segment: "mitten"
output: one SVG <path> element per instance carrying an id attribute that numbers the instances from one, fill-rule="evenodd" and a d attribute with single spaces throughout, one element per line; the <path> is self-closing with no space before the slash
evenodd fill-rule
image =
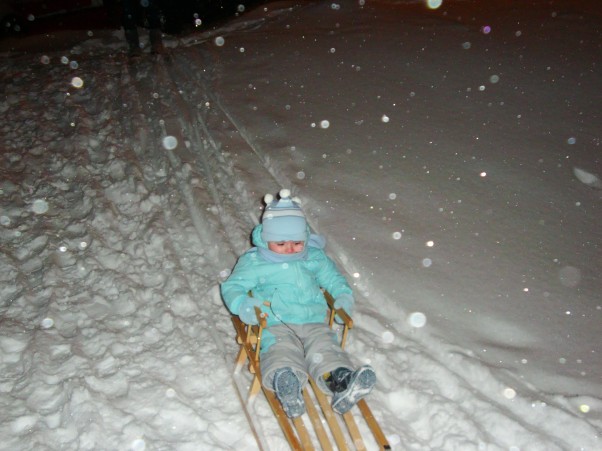
<path id="1" fill-rule="evenodd" d="M 334 305 L 335 309 L 343 309 L 347 314 L 351 316 L 353 312 L 354 303 L 355 303 L 353 296 L 350 294 L 342 294 L 336 298 Z"/>
<path id="2" fill-rule="evenodd" d="M 262 305 L 262 301 L 259 300 L 252 297 L 247 297 L 240 305 L 238 314 L 240 319 L 245 323 L 250 325 L 254 325 L 258 324 L 258 322 L 254 307 L 259 307 Z"/>

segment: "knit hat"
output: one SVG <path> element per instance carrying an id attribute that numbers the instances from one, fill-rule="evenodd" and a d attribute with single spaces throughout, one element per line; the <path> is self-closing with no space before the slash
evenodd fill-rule
<path id="1" fill-rule="evenodd" d="M 307 224 L 305 217 L 301 209 L 297 198 L 292 199 L 290 190 L 286 189 L 282 189 L 279 193 L 280 200 L 274 200 L 274 196 L 267 194 L 264 198 L 266 205 L 262 218 L 262 239 L 267 242 L 298 241 L 306 241 L 308 237 Z"/>

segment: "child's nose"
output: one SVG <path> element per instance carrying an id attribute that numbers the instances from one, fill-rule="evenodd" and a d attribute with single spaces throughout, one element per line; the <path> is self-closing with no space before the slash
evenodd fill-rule
<path id="1" fill-rule="evenodd" d="M 294 243 L 290 242 L 291 243 L 286 243 L 285 247 L 285 251 L 287 254 L 294 253 Z"/>

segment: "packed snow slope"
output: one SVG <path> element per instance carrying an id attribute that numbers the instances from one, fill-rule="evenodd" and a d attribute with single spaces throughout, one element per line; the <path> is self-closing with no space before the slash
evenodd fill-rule
<path id="1" fill-rule="evenodd" d="M 237 348 L 228 314 L 219 296 L 219 286 L 249 243 L 249 232 L 260 216 L 262 195 L 290 187 L 301 199 L 313 229 L 327 238 L 327 249 L 356 289 L 357 309 L 348 348 L 358 363 L 372 363 L 380 379 L 369 403 L 395 450 L 602 450 L 602 367 L 600 326 L 602 315 L 600 108 L 602 100 L 600 11 L 594 1 L 487 1 L 450 1 L 432 10 L 416 1 L 272 3 L 241 13 L 225 25 L 166 40 L 166 55 L 128 60 L 122 34 L 111 30 L 19 42 L 2 40 L 0 118 L 0 450 L 143 450 L 258 449 L 230 380 Z M 273 449 L 285 449 L 276 423 L 264 409 L 262 419 Z"/>

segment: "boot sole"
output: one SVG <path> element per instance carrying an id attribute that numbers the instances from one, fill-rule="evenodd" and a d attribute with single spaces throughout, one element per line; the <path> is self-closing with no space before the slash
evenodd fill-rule
<path id="1" fill-rule="evenodd" d="M 297 378 L 293 375 L 295 382 L 293 386 L 287 386 L 288 384 L 281 383 L 281 378 L 275 379 L 274 382 L 274 387 L 277 399 L 280 401 L 284 411 L 289 418 L 295 418 L 305 413 L 305 406 L 301 390 L 301 386 Z"/>
<path id="2" fill-rule="evenodd" d="M 355 378 L 348 387 L 338 399 L 333 399 L 332 407 L 334 411 L 340 414 L 343 414 L 350 410 L 357 402 L 369 394 L 372 390 L 376 382 L 376 375 L 373 369 L 369 367 L 360 369 L 360 370 Z"/>

